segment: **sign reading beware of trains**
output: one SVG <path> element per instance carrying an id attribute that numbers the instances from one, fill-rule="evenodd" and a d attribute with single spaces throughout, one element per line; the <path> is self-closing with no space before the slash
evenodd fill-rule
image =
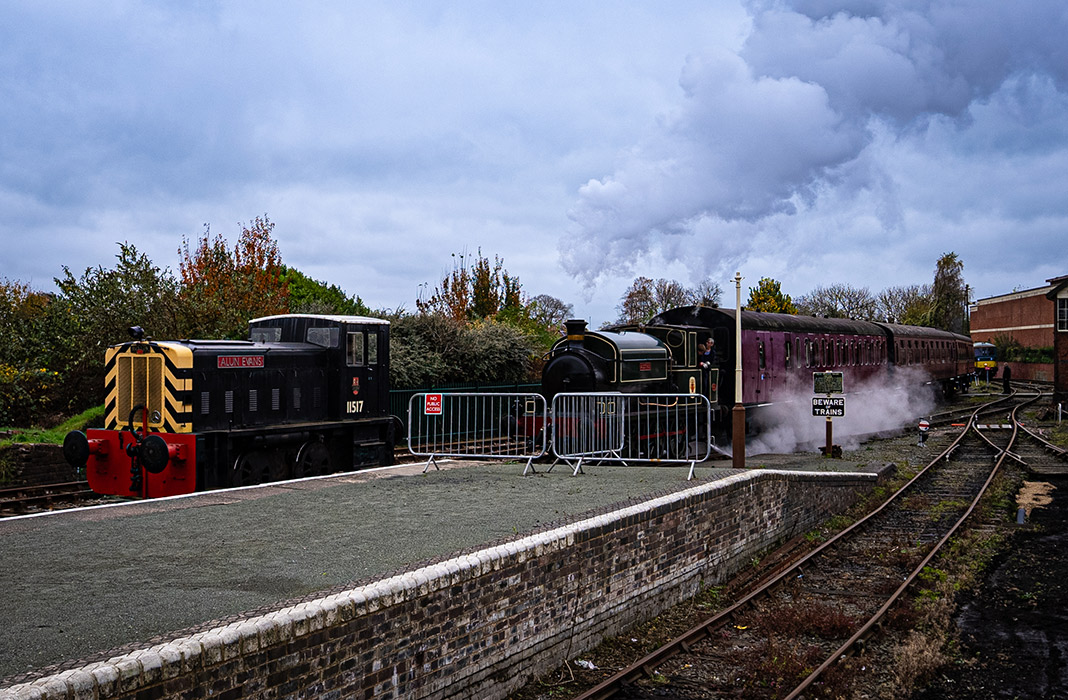
<path id="1" fill-rule="evenodd" d="M 824 417 L 843 417 L 845 414 L 845 397 L 814 397 L 812 400 L 812 408 L 813 416 Z"/>

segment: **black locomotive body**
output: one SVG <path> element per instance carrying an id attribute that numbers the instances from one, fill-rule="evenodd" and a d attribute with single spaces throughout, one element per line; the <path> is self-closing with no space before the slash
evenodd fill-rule
<path id="1" fill-rule="evenodd" d="M 84 467 L 92 489 L 102 494 L 155 497 L 332 472 L 392 462 L 397 420 L 389 415 L 389 323 L 383 320 L 352 316 L 282 315 L 252 320 L 248 341 L 181 340 L 167 341 L 137 340 L 111 347 L 106 353 L 106 429 L 69 434 L 63 448 L 69 462 Z"/>

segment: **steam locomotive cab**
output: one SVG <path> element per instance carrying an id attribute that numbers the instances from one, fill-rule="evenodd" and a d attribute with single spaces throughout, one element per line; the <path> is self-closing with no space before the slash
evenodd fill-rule
<path id="1" fill-rule="evenodd" d="M 249 484 L 391 462 L 394 439 L 393 419 L 388 415 L 388 322 L 364 317 L 289 315 L 252 320 L 249 341 L 190 340 L 157 342 L 142 338 L 109 348 L 106 354 L 106 429 L 68 434 L 63 451 L 71 465 L 85 468 L 91 488 L 99 493 L 129 496 L 157 497 L 228 486 Z"/>

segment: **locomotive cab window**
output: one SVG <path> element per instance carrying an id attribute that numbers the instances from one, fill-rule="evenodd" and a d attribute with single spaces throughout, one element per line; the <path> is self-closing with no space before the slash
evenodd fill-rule
<path id="1" fill-rule="evenodd" d="M 376 332 L 351 331 L 347 332 L 346 353 L 348 366 L 355 366 L 374 365 L 378 364 L 378 336 Z"/>
<path id="2" fill-rule="evenodd" d="M 334 348 L 338 347 L 339 331 L 338 327 L 315 327 L 307 329 L 306 336 L 307 343 L 326 348 Z"/>
<path id="3" fill-rule="evenodd" d="M 365 337 L 363 332 L 349 332 L 347 335 L 347 344 L 346 348 L 347 364 L 350 366 L 361 366 L 365 364 Z"/>
<path id="4" fill-rule="evenodd" d="M 265 343 L 278 342 L 281 340 L 281 335 L 282 329 L 279 327 L 255 327 L 250 330 L 250 341 L 253 342 Z"/>
<path id="5" fill-rule="evenodd" d="M 378 363 L 377 333 L 369 332 L 367 335 L 366 350 L 367 348 L 367 364 L 374 365 Z"/>

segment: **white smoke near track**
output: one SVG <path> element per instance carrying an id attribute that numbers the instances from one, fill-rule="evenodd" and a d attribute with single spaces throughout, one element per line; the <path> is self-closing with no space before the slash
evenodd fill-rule
<path id="1" fill-rule="evenodd" d="M 921 369 L 896 369 L 893 374 L 871 379 L 855 387 L 845 386 L 845 416 L 832 418 L 833 443 L 849 450 L 858 448 L 861 437 L 877 433 L 894 432 L 906 427 L 915 426 L 920 418 L 930 414 L 935 405 L 935 388 Z M 785 454 L 806 450 L 816 450 L 826 444 L 826 418 L 812 416 L 812 387 L 792 386 L 787 398 L 763 409 L 758 409 L 753 423 L 759 432 L 756 437 L 747 441 L 746 454 Z"/>
<path id="2" fill-rule="evenodd" d="M 1037 0 L 1023 4 L 991 0 L 944 2 L 933 0 L 753 0 L 747 4 L 752 24 L 739 51 L 716 47 L 690 56 L 680 74 L 682 96 L 676 110 L 663 116 L 653 133 L 624 154 L 611 174 L 586 182 L 569 214 L 572 225 L 560 244 L 563 266 L 590 285 L 607 275 L 628 273 L 645 258 L 684 262 L 696 275 L 723 278 L 745 261 L 769 253 L 795 260 L 829 248 L 863 250 L 891 232 L 902 233 L 908 207 L 921 205 L 935 212 L 941 204 L 929 201 L 930 188 L 971 180 L 969 164 L 1003 162 L 1008 154 L 1034 150 L 1040 141 L 1065 149 L 1066 133 L 1037 131 L 1045 106 L 1058 104 L 1068 82 L 1068 17 L 1062 0 Z M 941 147 L 959 161 L 960 174 L 929 181 L 911 157 Z M 995 105 L 1005 105 L 984 127 L 983 121 Z M 961 199 L 960 208 L 977 207 L 974 199 Z M 1000 139 L 986 140 L 987 132 L 1004 134 Z"/>

